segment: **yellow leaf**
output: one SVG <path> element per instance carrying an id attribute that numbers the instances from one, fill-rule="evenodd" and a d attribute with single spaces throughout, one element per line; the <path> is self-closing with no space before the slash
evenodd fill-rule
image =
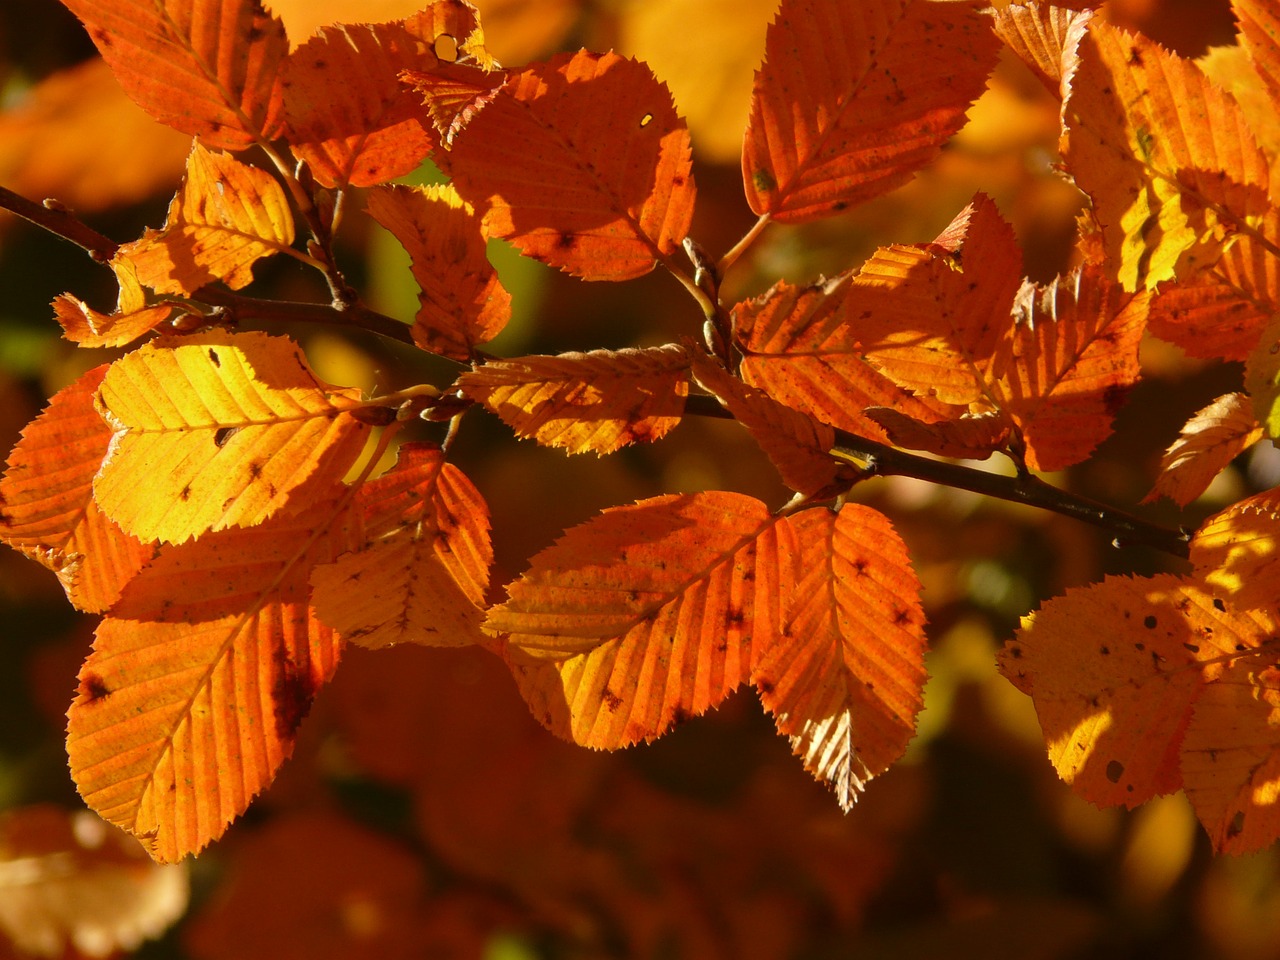
<path id="1" fill-rule="evenodd" d="M 1195 565 L 1197 574 L 1213 587 L 1227 595 L 1235 606 L 1252 609 L 1273 606 L 1280 591 L 1280 554 L 1277 550 L 1280 528 L 1280 492 L 1274 489 L 1242 500 L 1205 520 L 1190 541 L 1190 558 Z"/>
<path id="2" fill-rule="evenodd" d="M 290 340 L 254 333 L 215 332 L 154 340 L 111 365 L 99 390 L 98 407 L 114 431 L 110 452 L 94 482 L 94 496 L 104 512 L 137 537 L 175 542 L 212 530 L 257 524 L 287 506 L 298 508 L 343 477 L 363 448 L 368 428 L 351 414 L 360 405 L 359 391 L 322 384 L 309 370 L 299 347 Z"/>
<path id="3" fill-rule="evenodd" d="M 294 224 L 285 193 L 278 181 L 267 172 L 241 163 L 228 154 L 211 152 L 196 143 L 188 159 L 186 180 L 170 206 L 165 228 L 119 248 L 118 257 L 131 263 L 140 282 L 161 293 L 189 294 L 218 279 L 236 290 L 252 281 L 252 265 L 266 255 L 293 250 Z"/>
<path id="4" fill-rule="evenodd" d="M 570 453 L 611 453 L 633 442 L 659 440 L 679 422 L 688 390 L 690 356 L 685 348 L 670 344 L 661 347 L 540 356 L 492 361 L 458 377 L 458 388 L 467 396 L 479 402 L 513 428 L 518 436 L 565 449 Z"/>
<path id="5" fill-rule="evenodd" d="M 1092 14 L 1090 10 L 1076 10 L 1039 3 L 1034 4 L 1012 3 L 993 12 L 995 32 L 1012 52 L 1019 57 L 1056 97 L 1064 96 L 1063 81 L 1070 78 L 1078 62 L 1077 48 Z"/>
<path id="6" fill-rule="evenodd" d="M 915 718 L 923 704 L 925 636 L 919 583 L 911 568 L 906 549 L 887 518 L 869 507 L 848 503 L 837 513 L 824 509 L 807 510 L 789 519 L 799 547 L 800 576 L 792 597 L 786 630 L 772 644 L 753 642 L 754 663 L 751 676 L 767 709 L 774 715 L 780 732 L 791 737 L 793 749 L 809 772 L 832 787 L 842 808 L 848 811 L 868 780 L 884 771 L 901 756 L 915 731 Z"/>
<path id="7" fill-rule="evenodd" d="M 55 317 L 62 326 L 66 339 L 86 347 L 117 347 L 129 343 L 150 331 L 169 318 L 173 311 L 172 307 L 165 305 L 147 307 L 144 294 L 132 263 L 126 259 L 116 258 L 111 264 L 116 274 L 119 287 L 117 309 L 110 315 L 95 310 L 82 301 L 69 294 L 58 296 L 53 303 Z"/>
<path id="8" fill-rule="evenodd" d="M 318 618 L 340 632 L 345 640 L 373 649 L 407 641 L 433 646 L 460 646 L 484 640 L 480 630 L 492 559 L 487 508 L 482 497 L 462 472 L 445 461 L 439 449 L 423 444 L 404 444 L 392 472 L 362 486 L 356 503 L 364 510 L 365 544 L 357 551 L 315 569 L 311 576 L 312 602 Z"/>
<path id="9" fill-rule="evenodd" d="M 1160 474 L 1153 489 L 1142 502 L 1152 502 L 1165 495 L 1184 507 L 1204 492 L 1212 481 L 1238 454 L 1262 437 L 1262 429 L 1254 418 L 1249 398 L 1240 392 L 1222 396 L 1194 414 L 1180 432 L 1179 438 L 1165 452 L 1159 468 Z"/>
<path id="10" fill-rule="evenodd" d="M 508 601 L 490 610 L 486 631 L 511 634 L 509 658 L 518 683 L 535 716 L 560 736 L 594 748 L 613 749 L 658 737 L 674 723 L 717 705 L 747 678 L 754 644 L 768 644 L 782 625 L 783 605 L 791 593 L 795 572 L 791 528 L 758 501 L 735 493 L 710 492 L 662 497 L 608 510 L 590 522 L 569 530 L 556 544 L 535 556 L 524 576 L 508 585 Z"/>

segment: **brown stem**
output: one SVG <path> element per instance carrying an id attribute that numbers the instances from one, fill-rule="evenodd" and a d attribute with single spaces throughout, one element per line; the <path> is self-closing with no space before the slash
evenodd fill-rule
<path id="1" fill-rule="evenodd" d="M 81 247 L 96 261 L 106 263 L 114 256 L 119 246 L 116 242 L 92 229 L 78 219 L 59 202 L 49 199 L 39 204 L 0 186 L 0 209 L 6 209 L 42 228 Z"/>

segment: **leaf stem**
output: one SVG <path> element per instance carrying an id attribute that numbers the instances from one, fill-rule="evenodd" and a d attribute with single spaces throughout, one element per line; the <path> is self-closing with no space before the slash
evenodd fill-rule
<path id="1" fill-rule="evenodd" d="M 720 277 L 724 277 L 728 270 L 755 241 L 771 221 L 771 214 L 765 212 L 739 241 L 727 252 L 723 255 L 717 266 L 717 271 Z"/>

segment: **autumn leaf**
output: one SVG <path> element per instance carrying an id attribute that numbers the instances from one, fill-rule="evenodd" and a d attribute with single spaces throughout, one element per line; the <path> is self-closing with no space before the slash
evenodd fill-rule
<path id="1" fill-rule="evenodd" d="M 1205 520 L 1191 538 L 1190 557 L 1198 573 L 1211 587 L 1227 596 L 1235 607 L 1254 609 L 1272 606 L 1280 590 L 1280 571 L 1276 532 L 1280 519 L 1280 497 L 1275 489 L 1241 500 Z"/>
<path id="2" fill-rule="evenodd" d="M 715 706 L 747 679 L 754 644 L 767 644 L 781 627 L 785 598 L 790 597 L 795 574 L 791 528 L 754 499 L 732 492 L 663 496 L 608 510 L 589 522 L 570 529 L 556 544 L 536 555 L 522 577 L 508 585 L 508 599 L 490 611 L 485 630 L 510 635 L 510 660 L 518 683 L 535 716 L 559 735 L 594 748 L 613 749 L 660 736 L 672 724 Z"/>
<path id="3" fill-rule="evenodd" d="M 52 301 L 55 317 L 61 325 L 66 339 L 85 347 L 111 347 L 122 346 L 140 337 L 168 319 L 174 311 L 170 305 L 148 306 L 133 264 L 128 259 L 115 259 L 111 265 L 116 274 L 119 287 L 117 307 L 112 314 L 103 314 L 70 294 L 63 294 Z"/>
<path id="4" fill-rule="evenodd" d="M 1186 730 L 1204 681 L 1196 654 L 1206 635 L 1219 628 L 1222 618 L 1213 598 L 1204 588 L 1169 574 L 1147 579 L 1108 577 L 1102 583 L 1067 591 L 1024 619 L 1022 626 L 998 657 L 1003 672 L 1033 698 L 1053 765 L 1074 790 L 1089 801 L 1104 806 L 1123 804 L 1129 809 L 1182 786 L 1179 756 Z"/>
<path id="5" fill-rule="evenodd" d="M 1069 80 L 1078 63 L 1077 48 L 1092 14 L 1091 10 L 1077 10 L 1046 4 L 1011 3 L 1006 7 L 993 11 L 995 32 L 1008 48 L 1041 80 L 1055 97 L 1065 96 L 1064 80 Z"/>
<path id="6" fill-rule="evenodd" d="M 1280 102 L 1280 16 L 1272 5 L 1262 0 L 1232 0 L 1232 8 L 1239 22 L 1240 44 L 1246 51 L 1269 91 L 1272 102 Z"/>
<path id="7" fill-rule="evenodd" d="M 356 503 L 364 512 L 365 544 L 355 552 L 343 555 L 334 563 L 316 567 L 311 576 L 312 602 L 318 618 L 342 634 L 345 640 L 373 649 L 407 641 L 435 646 L 460 646 L 483 640 L 480 629 L 493 559 L 487 509 L 481 495 L 459 469 L 445 461 L 441 450 L 425 444 L 405 444 L 400 447 L 398 463 L 387 475 L 362 485 Z"/>
<path id="8" fill-rule="evenodd" d="M 685 348 L 670 344 L 659 347 L 529 357 L 492 361 L 461 375 L 456 383 L 463 394 L 479 402 L 513 428 L 518 436 L 576 453 L 609 454 L 633 442 L 659 440 L 680 421 L 688 388 L 690 358 Z"/>
<path id="9" fill-rule="evenodd" d="M 785 0 L 766 36 L 766 59 L 756 78 L 743 153 L 743 171 L 747 198 L 753 212 L 790 224 L 826 216 L 884 193 L 903 182 L 935 156 L 944 141 L 962 125 L 966 108 L 981 94 L 999 48 L 987 19 L 968 3 L 939 3 L 916 0 L 864 0 L 858 3 L 829 4 L 814 0 Z"/>
<path id="10" fill-rule="evenodd" d="M 1262 332 L 1258 341 L 1246 358 L 1244 383 L 1251 400 L 1253 412 L 1267 436 L 1274 438 L 1280 436 L 1280 317 L 1273 317 Z"/>
<path id="11" fill-rule="evenodd" d="M 1241 452 L 1261 438 L 1262 430 L 1255 420 L 1248 397 L 1241 393 L 1229 393 L 1195 413 L 1180 432 L 1179 438 L 1167 449 L 1161 460 L 1156 485 L 1143 501 L 1149 503 L 1166 496 L 1183 506 L 1188 505 L 1205 491 L 1214 478 Z"/>
<path id="12" fill-rule="evenodd" d="M 942 457 L 982 460 L 1008 445 L 1013 423 L 1001 412 L 991 412 L 932 423 L 918 421 L 892 408 L 874 407 L 866 411 L 867 415 L 883 428 L 894 445 L 905 449 L 926 451 Z"/>
<path id="13" fill-rule="evenodd" d="M 1151 306 L 1148 324 L 1150 332 L 1155 336 L 1177 345 L 1193 357 L 1244 361 L 1255 347 L 1273 311 L 1250 297 L 1243 295 L 1240 289 L 1220 276 L 1222 261 L 1214 269 L 1187 278 L 1184 282 L 1160 284 Z"/>
<path id="14" fill-rule="evenodd" d="M 496 96 L 506 78 L 506 74 L 498 71 L 488 72 L 467 64 L 440 63 L 432 71 L 404 70 L 400 76 L 401 82 L 412 86 L 420 96 L 441 144 L 451 149 L 457 136 L 483 107 Z"/>
<path id="15" fill-rule="evenodd" d="M 796 536 L 800 574 L 792 598 L 786 627 L 771 644 L 755 642 L 751 675 L 766 708 L 775 716 L 780 733 L 791 737 L 793 751 L 802 758 L 808 771 L 831 786 L 842 809 L 848 811 L 869 779 L 883 772 L 901 756 L 915 731 L 915 718 L 923 704 L 925 636 L 918 581 L 912 572 L 906 549 L 887 518 L 869 507 L 847 503 L 837 513 L 824 509 L 806 510 L 788 520 Z"/>
<path id="16" fill-rule="evenodd" d="M 197 143 L 188 159 L 186 180 L 170 206 L 165 227 L 160 231 L 150 231 L 142 238 L 120 247 L 117 257 L 130 263 L 139 282 L 161 293 L 189 294 L 218 279 L 236 290 L 252 282 L 252 264 L 273 253 L 293 252 L 294 224 L 285 193 L 277 180 L 265 171 L 241 163 L 228 154 L 209 152 Z"/>
<path id="17" fill-rule="evenodd" d="M 113 432 L 110 451 L 94 483 L 94 497 L 106 514 L 139 538 L 177 542 L 209 531 L 258 523 L 287 507 L 297 509 L 341 479 L 363 448 L 368 428 L 351 414 L 360 405 L 359 391 L 323 385 L 307 367 L 299 347 L 290 340 L 257 333 L 214 332 L 152 341 L 110 366 L 99 390 L 98 406 Z"/>
<path id="18" fill-rule="evenodd" d="M 495 337 L 509 320 L 511 299 L 486 256 L 486 242 L 481 230 L 481 219 L 450 185 L 421 188 L 398 186 L 371 191 L 368 198 L 368 213 L 394 235 L 411 255 L 413 275 L 420 287 L 420 307 L 411 330 L 415 342 L 424 349 L 463 361 L 471 360 L 476 346 Z"/>
<path id="19" fill-rule="evenodd" d="M 1080 46 L 1081 63 L 1064 110 L 1066 125 L 1063 154 L 1076 183 L 1090 196 L 1113 276 L 1128 290 L 1143 290 L 1176 275 L 1180 259 L 1202 247 L 1218 248 L 1233 234 L 1250 231 L 1269 209 L 1269 167 L 1235 101 L 1205 77 L 1197 67 L 1140 36 L 1132 35 L 1094 20 Z"/>
<path id="20" fill-rule="evenodd" d="M 333 675 L 340 649 L 339 635 L 313 618 L 308 609 L 308 575 L 314 564 L 330 562 L 360 542 L 359 519 L 337 495 L 307 510 L 270 520 L 257 527 L 210 533 L 191 543 L 165 548 L 143 574 L 134 578 L 112 613 L 98 628 L 93 651 L 80 672 L 78 694 L 69 711 L 68 750 L 72 775 L 85 801 L 104 818 L 137 835 L 154 858 L 166 863 L 196 852 L 218 836 L 271 781 L 292 750 L 296 732 L 318 688 Z"/>
<path id="21" fill-rule="evenodd" d="M 784 482 L 799 493 L 815 497 L 834 486 L 837 478 L 837 463 L 828 452 L 836 445 L 834 430 L 830 426 L 773 399 L 761 391 L 742 383 L 717 363 L 699 354 L 694 354 L 692 373 L 699 385 L 717 398 L 751 434 L 777 469 Z"/>
<path id="22" fill-rule="evenodd" d="M 670 94 L 644 65 L 617 55 L 582 52 L 562 55 L 513 73 L 495 97 L 473 117 L 451 147 L 436 157 L 464 199 L 485 213 L 487 234 L 509 240 L 527 255 L 584 279 L 621 280 L 641 276 L 677 251 L 689 228 L 694 198 L 688 132 L 672 105 Z"/>
<path id="23" fill-rule="evenodd" d="M 282 63 L 289 49 L 282 24 L 255 0 L 65 0 L 65 5 L 83 21 L 90 36 L 129 96 L 158 121 L 200 138 L 207 147 L 238 150 L 279 136 L 281 121 Z"/>
<path id="24" fill-rule="evenodd" d="M 92 497 L 92 483 L 111 442 L 111 431 L 94 408 L 94 396 L 108 368 L 104 365 L 92 369 L 52 398 L 43 413 L 28 425 L 8 461 L 8 468 L 0 482 L 0 539 L 56 573 L 70 601 L 82 611 L 102 612 L 115 602 L 124 586 L 154 556 L 154 546 L 122 531 L 118 525 L 105 516 Z"/>

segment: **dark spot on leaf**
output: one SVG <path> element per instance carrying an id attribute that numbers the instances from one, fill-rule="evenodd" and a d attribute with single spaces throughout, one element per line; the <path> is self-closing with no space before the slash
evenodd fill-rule
<path id="1" fill-rule="evenodd" d="M 207 352 L 209 358 L 215 367 L 220 367 L 220 358 L 217 352 L 213 348 L 209 348 Z"/>
<path id="2" fill-rule="evenodd" d="M 559 232 L 556 242 L 557 249 L 572 249 L 576 244 L 577 240 L 574 234 L 566 231 Z"/>
<path id="3" fill-rule="evenodd" d="M 215 431 L 214 438 L 215 446 L 220 449 L 242 428 L 239 427 L 222 427 Z"/>
<path id="4" fill-rule="evenodd" d="M 910 614 L 906 609 L 899 608 L 894 611 L 893 620 L 894 624 L 900 626 L 907 624 L 912 620 Z M 1020 650 L 1013 655 L 1020 656 Z"/>
<path id="5" fill-rule="evenodd" d="M 309 672 L 285 656 L 280 663 L 280 672 L 276 678 L 272 689 L 273 711 L 277 736 L 282 740 L 290 740 L 309 711 L 315 692 L 316 686 Z"/>
<path id="6" fill-rule="evenodd" d="M 187 483 L 180 492 L 179 496 L 181 500 L 185 502 L 189 500 L 191 495 L 191 486 Z"/>
<path id="7" fill-rule="evenodd" d="M 864 576 L 868 565 L 868 561 L 864 558 L 858 558 L 852 564 L 855 574 L 859 576 Z"/>
<path id="8" fill-rule="evenodd" d="M 1158 623 L 1157 618 L 1153 615 L 1147 615 L 1143 621 L 1143 625 L 1148 629 L 1155 629 Z"/>
<path id="9" fill-rule="evenodd" d="M 1214 598 L 1213 603 L 1214 608 L 1219 612 L 1225 612 L 1225 603 L 1219 598 Z"/>
<path id="10" fill-rule="evenodd" d="M 1118 783 L 1124 772 L 1124 765 L 1116 760 L 1111 760 L 1107 765 L 1105 772 L 1107 779 L 1113 783 Z"/>
<path id="11" fill-rule="evenodd" d="M 1229 839 L 1239 836 L 1244 830 L 1245 813 L 1241 810 L 1236 812 L 1227 828 L 1227 836 Z"/>
<path id="12" fill-rule="evenodd" d="M 1100 649 L 1101 655 L 1105 656 L 1109 656 L 1110 652 L 1109 647 L 1104 645 Z"/>
<path id="13" fill-rule="evenodd" d="M 761 169 L 756 171 L 751 178 L 754 186 L 758 192 L 765 193 L 770 192 L 776 189 L 777 183 L 774 177 L 766 170 Z"/>
<path id="14" fill-rule="evenodd" d="M 616 712 L 623 702 L 622 698 L 607 687 L 602 692 L 602 700 L 606 708 L 611 713 Z"/>
<path id="15" fill-rule="evenodd" d="M 111 692 L 102 678 L 94 673 L 87 673 L 80 679 L 79 692 L 84 701 L 88 703 L 96 702 L 108 696 Z"/>
<path id="16" fill-rule="evenodd" d="M 1134 645 L 1136 650 L 1140 652 L 1145 651 L 1145 645 L 1139 642 Z"/>
<path id="17" fill-rule="evenodd" d="M 1193 653 L 1199 653 L 1201 648 L 1197 645 L 1189 643 L 1184 643 L 1183 646 L 1189 651 Z"/>
<path id="18" fill-rule="evenodd" d="M 767 680 L 761 680 L 757 682 L 757 688 L 760 693 L 766 695 L 772 694 L 775 688 L 773 683 Z"/>
<path id="19" fill-rule="evenodd" d="M 263 467 L 260 462 L 255 461 L 250 463 L 249 468 L 251 480 L 257 481 L 262 475 Z"/>
<path id="20" fill-rule="evenodd" d="M 687 180 L 683 176 L 678 175 L 671 177 L 671 183 L 673 187 L 680 188 L 684 186 Z"/>
<path id="21" fill-rule="evenodd" d="M 692 714 L 682 706 L 677 706 L 674 711 L 672 720 L 674 725 L 682 724 L 691 719 Z"/>
<path id="22" fill-rule="evenodd" d="M 739 607 L 737 608 L 730 608 L 727 613 L 726 620 L 727 625 L 731 628 L 741 626 L 745 618 L 743 609 Z"/>
<path id="23" fill-rule="evenodd" d="M 1021 659 L 1023 655 L 1022 649 L 1019 645 L 1015 645 L 1010 648 L 1010 654 L 1013 659 Z"/>

